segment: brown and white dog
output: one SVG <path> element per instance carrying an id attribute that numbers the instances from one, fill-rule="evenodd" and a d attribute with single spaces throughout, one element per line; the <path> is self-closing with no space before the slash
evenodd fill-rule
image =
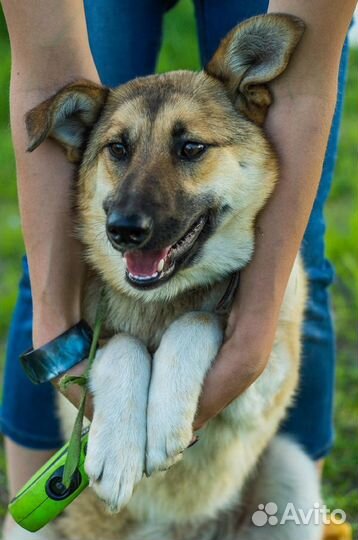
<path id="1" fill-rule="evenodd" d="M 226 319 L 214 309 L 225 293 L 232 274 L 247 265 L 254 250 L 254 219 L 271 193 L 278 175 L 278 162 L 262 128 L 271 99 L 268 83 L 282 74 L 303 32 L 303 23 L 292 16 L 273 14 L 253 18 L 235 28 L 224 40 L 204 72 L 180 71 L 140 78 L 112 90 L 82 80 L 68 86 L 27 114 L 31 151 L 49 136 L 63 145 L 70 160 L 79 163 L 75 187 L 77 227 L 91 267 L 84 310 L 85 316 L 92 325 L 100 288 L 105 287 L 106 318 L 104 334 L 109 341 L 98 352 L 90 379 L 94 400 L 94 416 L 89 435 L 86 468 L 92 484 L 59 521 L 62 537 L 72 540 L 318 540 L 322 534 L 319 525 L 298 525 L 292 520 L 283 525 L 257 527 L 250 518 L 261 503 L 275 502 L 278 518 L 289 501 L 305 512 L 319 501 L 319 487 L 314 465 L 295 443 L 275 435 L 297 385 L 300 350 L 300 332 L 305 300 L 305 274 L 297 258 L 282 306 L 274 347 L 267 367 L 257 381 L 204 429 L 197 445 L 187 449 L 193 437 L 192 426 L 203 382 L 221 346 Z M 61 409 L 67 436 L 73 421 L 73 410 L 63 403 Z M 101 498 L 114 514 L 107 515 Z"/>

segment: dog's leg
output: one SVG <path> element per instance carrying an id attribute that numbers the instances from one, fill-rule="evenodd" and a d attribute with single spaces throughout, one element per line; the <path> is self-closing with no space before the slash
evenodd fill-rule
<path id="1" fill-rule="evenodd" d="M 278 436 L 273 440 L 263 456 L 249 492 L 250 501 L 246 517 L 247 523 L 234 540 L 321 540 L 323 531 L 320 522 L 321 518 L 318 507 L 320 500 L 319 478 L 314 464 L 298 445 L 282 437 Z"/>
<path id="2" fill-rule="evenodd" d="M 211 313 L 195 312 L 184 315 L 178 319 L 166 330 L 153 360 L 153 368 L 149 394 L 147 428 L 147 444 L 146 473 L 151 475 L 154 471 L 165 470 L 175 463 L 191 442 L 193 435 L 192 427 L 204 378 L 216 356 L 222 341 L 223 334 L 222 329 L 217 317 Z"/>
<path id="3" fill-rule="evenodd" d="M 117 335 L 111 339 L 105 347 L 99 351 L 92 370 L 90 385 L 94 400 L 94 415 L 90 430 L 85 467 L 93 487 L 100 498 L 104 500 L 112 511 L 119 511 L 130 499 L 134 487 L 142 478 L 145 462 L 146 426 L 146 412 L 150 374 L 150 357 L 145 347 L 138 339 L 125 335 Z"/>

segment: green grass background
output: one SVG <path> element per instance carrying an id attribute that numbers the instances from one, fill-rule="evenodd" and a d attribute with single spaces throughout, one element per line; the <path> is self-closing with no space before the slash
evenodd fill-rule
<path id="1" fill-rule="evenodd" d="M 327 207 L 327 252 L 336 267 L 337 277 L 332 290 L 337 332 L 338 360 L 337 368 L 336 417 L 337 438 L 334 450 L 327 460 L 324 476 L 324 491 L 326 503 L 331 509 L 340 508 L 345 510 L 357 534 L 358 528 L 358 452 L 357 422 L 358 418 L 357 401 L 358 376 L 357 353 L 358 266 L 357 261 L 357 165 L 358 119 L 357 110 L 358 82 L 358 50 L 354 48 L 351 52 L 349 75 L 338 160 L 333 187 Z M 23 245 L 17 203 L 15 167 L 9 125 L 8 95 L 10 66 L 10 51 L 5 24 L 0 11 L 0 247 L 0 366 L 3 365 L 6 337 L 13 308 L 15 303 L 20 272 L 20 260 L 24 250 Z M 193 9 L 190 0 L 182 0 L 177 7 L 168 14 L 165 20 L 164 43 L 158 63 L 158 71 L 182 68 L 195 69 L 199 66 L 199 56 L 195 30 Z M 4 514 L 6 501 L 5 460 L 1 446 L 0 451 L 0 516 Z"/>

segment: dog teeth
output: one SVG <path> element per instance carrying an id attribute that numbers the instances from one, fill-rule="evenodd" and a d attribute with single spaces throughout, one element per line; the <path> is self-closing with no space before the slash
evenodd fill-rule
<path id="1" fill-rule="evenodd" d="M 149 276 L 141 276 L 135 275 L 129 272 L 129 277 L 132 279 L 142 281 L 149 280 L 154 278 L 158 276 L 158 272 L 156 272 Z"/>
<path id="2" fill-rule="evenodd" d="M 162 271 L 164 267 L 165 261 L 163 258 L 159 261 L 157 269 L 158 272 L 162 272 Z"/>

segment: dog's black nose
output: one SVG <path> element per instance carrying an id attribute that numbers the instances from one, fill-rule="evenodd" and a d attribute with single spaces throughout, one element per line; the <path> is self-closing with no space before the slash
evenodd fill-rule
<path id="1" fill-rule="evenodd" d="M 150 217 L 143 215 L 125 215 L 116 210 L 113 210 L 108 213 L 106 226 L 108 235 L 110 239 L 116 246 L 124 248 L 140 248 L 151 237 L 153 225 L 152 220 Z"/>

